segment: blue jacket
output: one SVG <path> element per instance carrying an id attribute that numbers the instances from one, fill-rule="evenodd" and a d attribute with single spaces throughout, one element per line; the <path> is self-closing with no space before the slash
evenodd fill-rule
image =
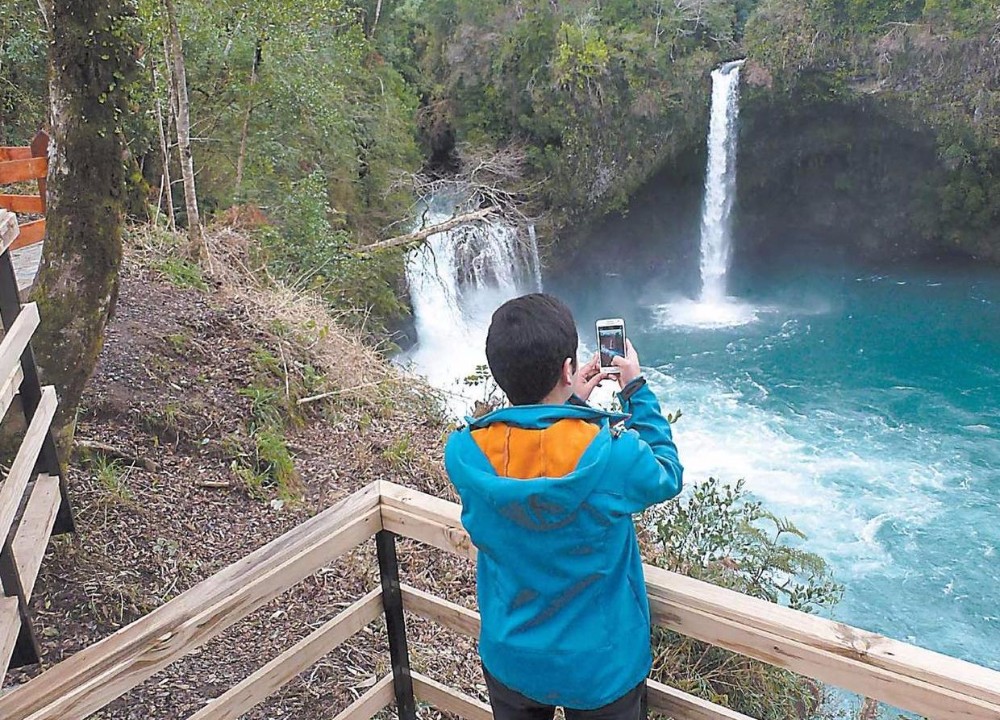
<path id="1" fill-rule="evenodd" d="M 680 493 L 683 475 L 670 429 L 650 388 L 640 384 L 623 392 L 624 416 L 576 404 L 504 407 L 452 433 L 445 450 L 445 467 L 462 500 L 462 521 L 478 551 L 477 586 L 482 623 L 479 649 L 484 666 L 501 683 L 538 702 L 584 710 L 598 708 L 623 696 L 647 676 L 651 667 L 649 607 L 632 515 Z M 610 427 L 623 419 L 626 431 Z"/>

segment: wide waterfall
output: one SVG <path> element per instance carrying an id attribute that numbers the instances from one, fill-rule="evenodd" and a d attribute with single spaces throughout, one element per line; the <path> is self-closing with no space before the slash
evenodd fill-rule
<path id="1" fill-rule="evenodd" d="M 407 258 L 406 275 L 415 321 L 418 344 L 402 359 L 412 364 L 414 370 L 449 397 L 449 407 L 456 413 L 465 413 L 476 398 L 482 398 L 483 388 L 466 386 L 462 381 L 485 362 L 484 344 L 491 314 L 499 304 L 520 294 L 541 290 L 541 271 L 536 237 L 533 226 L 525 233 L 503 222 L 494 221 L 478 226 L 465 226 L 431 236 L 424 245 L 410 252 Z M 425 222 L 435 224 L 448 220 L 454 214 L 446 202 L 434 202 L 428 210 Z"/>
<path id="2" fill-rule="evenodd" d="M 731 230 L 730 217 L 736 185 L 737 125 L 739 109 L 739 70 L 744 61 L 740 60 L 726 64 L 712 72 L 713 88 L 708 143 L 708 160 L 705 179 L 705 192 L 702 211 L 701 234 L 701 302 L 706 303 L 720 303 L 726 299 L 726 280 L 731 252 Z"/>

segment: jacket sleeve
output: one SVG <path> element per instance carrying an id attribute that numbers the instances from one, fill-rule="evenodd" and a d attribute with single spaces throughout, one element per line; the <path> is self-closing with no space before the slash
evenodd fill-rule
<path id="1" fill-rule="evenodd" d="M 678 495 L 682 488 L 683 468 L 680 464 L 670 425 L 664 417 L 654 393 L 642 381 L 636 380 L 625 388 L 620 395 L 624 410 L 631 415 L 624 423 L 629 431 L 616 442 L 622 443 L 621 451 L 626 455 L 621 458 L 621 466 L 630 469 L 625 475 L 619 510 L 624 513 L 633 514 Z"/>

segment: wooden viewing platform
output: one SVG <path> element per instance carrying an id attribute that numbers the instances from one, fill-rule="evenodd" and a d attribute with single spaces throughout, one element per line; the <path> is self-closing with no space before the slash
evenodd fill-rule
<path id="1" fill-rule="evenodd" d="M 403 610 L 474 638 L 480 625 L 476 612 L 399 582 L 394 539 L 402 535 L 475 561 L 476 551 L 461 525 L 459 505 L 384 481 L 371 484 L 121 630 L 50 669 L 0 698 L 0 718 L 7 720 L 76 720 L 89 716 L 375 535 L 382 588 L 369 593 L 190 716 L 189 720 L 238 719 L 384 613 L 393 669 L 336 716 L 335 720 L 365 720 L 395 702 L 401 720 L 415 718 L 415 699 L 470 720 L 491 720 L 490 706 L 449 687 L 446 678 L 430 678 L 409 668 Z M 654 623 L 662 627 L 936 720 L 1000 720 L 1000 673 L 852 627 L 747 596 L 646 565 L 647 589 Z M 741 714 L 654 681 L 648 681 L 650 710 L 680 720 L 751 720 Z"/>

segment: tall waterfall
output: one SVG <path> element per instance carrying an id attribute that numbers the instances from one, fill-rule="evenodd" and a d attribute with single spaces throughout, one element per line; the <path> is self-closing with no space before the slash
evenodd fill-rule
<path id="1" fill-rule="evenodd" d="M 730 216 L 736 185 L 736 161 L 739 102 L 739 70 L 744 61 L 740 60 L 722 65 L 712 73 L 713 86 L 708 145 L 708 160 L 705 179 L 705 194 L 703 203 L 701 229 L 701 303 L 722 303 L 726 297 L 726 281 L 731 251 L 730 245 L 731 237 Z"/>
<path id="2" fill-rule="evenodd" d="M 536 239 L 533 226 L 524 236 L 515 228 L 500 222 L 491 222 L 480 226 L 461 227 L 431 236 L 424 245 L 410 252 L 407 258 L 406 273 L 417 335 L 417 344 L 404 358 L 435 387 L 447 393 L 452 410 L 457 413 L 467 412 L 472 403 L 470 398 L 482 397 L 483 388 L 469 388 L 461 381 L 485 362 L 485 337 L 493 310 L 504 301 L 521 294 L 541 290 L 541 276 Z M 449 209 L 432 204 L 426 218 L 428 225 L 447 221 L 452 215 Z"/>

